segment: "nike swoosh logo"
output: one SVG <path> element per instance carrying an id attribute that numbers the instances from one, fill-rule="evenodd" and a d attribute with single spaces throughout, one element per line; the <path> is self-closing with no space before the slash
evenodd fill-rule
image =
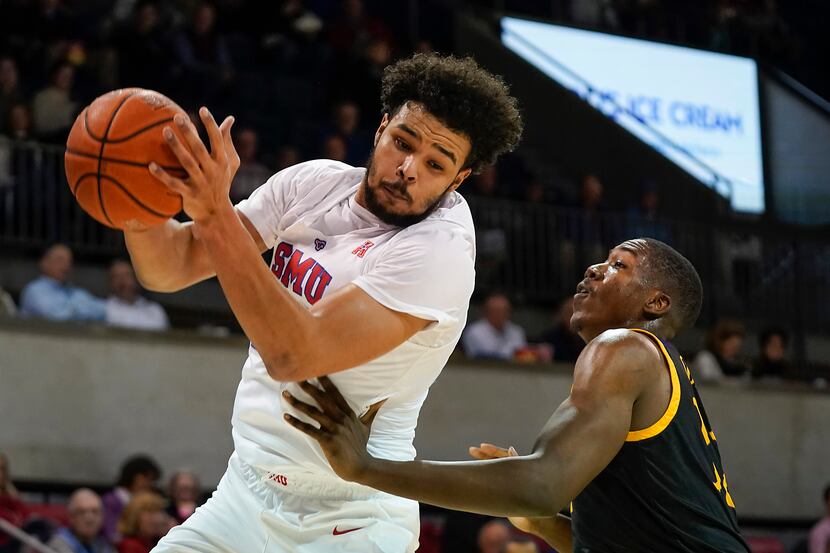
<path id="1" fill-rule="evenodd" d="M 336 536 L 345 534 L 359 530 L 363 528 L 363 527 L 354 528 L 346 530 L 339 530 L 336 526 L 333 530 L 332 535 Z"/>

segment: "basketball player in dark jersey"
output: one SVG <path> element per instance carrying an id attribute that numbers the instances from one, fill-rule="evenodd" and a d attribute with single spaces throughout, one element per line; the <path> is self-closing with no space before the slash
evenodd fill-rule
<path id="1" fill-rule="evenodd" d="M 286 396 L 295 408 L 317 422 L 316 426 L 285 415 L 290 424 L 318 440 L 334 470 L 345 479 L 405 497 L 448 508 L 511 518 L 517 526 L 541 536 L 560 551 L 661 553 L 676 552 L 748 553 L 749 549 L 739 532 L 734 505 L 715 436 L 694 383 L 693 375 L 669 340 L 695 322 L 702 302 L 702 284 L 693 266 L 673 248 L 653 239 L 635 239 L 615 247 L 604 262 L 589 267 L 577 288 L 571 325 L 588 344 L 576 362 L 572 392 L 551 417 L 530 455 L 520 456 L 493 446 L 470 449 L 474 456 L 484 460 L 464 462 L 392 461 L 373 459 L 365 449 L 370 428 L 359 421 L 329 380 L 320 379 L 321 388 L 306 382 L 303 388 L 317 403 L 320 409 Z M 570 505 L 571 518 L 557 514 Z"/>

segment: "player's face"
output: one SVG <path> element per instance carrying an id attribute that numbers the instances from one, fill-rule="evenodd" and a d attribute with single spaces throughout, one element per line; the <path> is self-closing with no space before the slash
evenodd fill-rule
<path id="1" fill-rule="evenodd" d="M 578 285 L 574 300 L 574 311 L 571 321 L 571 326 L 586 342 L 607 329 L 627 327 L 642 318 L 645 299 L 648 291 L 643 284 L 640 271 L 647 252 L 645 243 L 639 240 L 630 240 L 612 249 L 604 262 L 593 265 L 586 270 L 585 277 Z"/>
<path id="2" fill-rule="evenodd" d="M 404 227 L 414 224 L 425 218 L 439 205 L 445 194 L 456 189 L 472 170 L 462 169 L 471 149 L 470 141 L 466 136 L 450 130 L 417 103 L 405 104 L 392 119 L 385 115 L 376 133 L 374 150 L 367 164 L 367 173 L 358 195 L 358 201 L 383 221 L 389 224 Z"/>

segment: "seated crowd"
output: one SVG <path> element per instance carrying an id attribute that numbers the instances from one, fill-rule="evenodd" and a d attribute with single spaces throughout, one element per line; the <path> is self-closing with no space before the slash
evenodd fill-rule
<path id="1" fill-rule="evenodd" d="M 140 295 L 140 288 L 131 265 L 126 261 L 117 259 L 109 266 L 109 282 L 110 294 L 108 298 L 101 298 L 80 287 L 73 285 L 70 280 L 73 266 L 73 255 L 71 250 L 63 244 L 56 244 L 46 249 L 39 262 L 40 275 L 21 290 L 19 311 L 15 307 L 9 294 L 1 289 L 4 308 L 2 312 L 10 316 L 18 312 L 20 316 L 58 321 L 101 322 L 111 326 L 150 330 L 167 330 L 170 325 L 163 306 Z"/>
<path id="2" fill-rule="evenodd" d="M 188 518 L 202 501 L 198 478 L 194 474 L 184 471 L 176 473 L 171 477 L 167 493 L 163 494 L 156 487 L 162 471 L 150 457 L 139 455 L 128 459 L 122 466 L 116 486 L 101 496 L 91 488 L 81 487 L 72 492 L 65 504 L 65 510 L 52 509 L 45 513 L 38 509 L 38 505 L 25 502 L 11 481 L 8 459 L 0 452 L 0 518 L 40 541 L 55 553 L 148 553 L 168 531 Z M 0 553 L 24 553 L 32 550 L 4 531 L 0 522 Z"/>

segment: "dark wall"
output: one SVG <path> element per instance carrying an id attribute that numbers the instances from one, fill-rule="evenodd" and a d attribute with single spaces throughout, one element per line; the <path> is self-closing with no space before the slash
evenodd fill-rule
<path id="1" fill-rule="evenodd" d="M 784 222 L 813 225 L 830 223 L 830 156 L 827 149 L 830 144 L 830 114 L 818 98 L 811 99 L 806 91 L 800 92 L 800 85 L 771 70 L 761 72 L 761 89 L 763 101 L 763 115 L 765 119 L 765 137 L 769 199 L 777 217 Z"/>

